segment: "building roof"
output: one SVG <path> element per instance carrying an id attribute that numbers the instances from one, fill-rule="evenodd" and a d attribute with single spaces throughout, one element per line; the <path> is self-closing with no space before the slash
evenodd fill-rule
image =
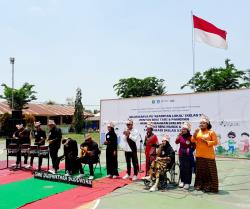
<path id="1" fill-rule="evenodd" d="M 23 112 L 25 114 L 30 114 L 36 116 L 60 116 L 73 115 L 74 113 L 74 108 L 73 106 L 63 105 L 54 104 L 56 105 L 39 104 L 31 103 L 29 104 L 28 105 L 28 109 L 24 109 Z M 0 102 L 0 115 L 6 113 L 6 112 L 11 113 L 11 110 L 6 102 Z M 89 112 L 84 112 L 84 116 L 89 117 L 94 115 L 95 114 L 87 113 Z"/>
<path id="2" fill-rule="evenodd" d="M 91 117 L 89 117 L 85 120 L 90 121 L 100 121 L 100 116 L 95 116 Z"/>

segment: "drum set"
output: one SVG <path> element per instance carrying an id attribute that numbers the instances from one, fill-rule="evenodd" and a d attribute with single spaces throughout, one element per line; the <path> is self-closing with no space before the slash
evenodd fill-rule
<path id="1" fill-rule="evenodd" d="M 41 158 L 47 158 L 47 168 L 49 171 L 49 147 L 44 145 L 42 146 L 26 144 L 19 144 L 19 143 L 18 139 L 11 138 L 13 139 L 6 139 L 7 160 L 7 169 L 9 166 L 9 158 L 10 156 L 15 157 L 13 156 L 17 157 L 19 155 L 23 156 L 27 156 Z M 22 161 L 20 161 L 20 168 L 22 168 Z"/>

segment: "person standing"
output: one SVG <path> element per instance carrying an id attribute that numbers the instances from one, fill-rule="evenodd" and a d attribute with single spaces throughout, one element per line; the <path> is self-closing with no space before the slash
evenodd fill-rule
<path id="1" fill-rule="evenodd" d="M 185 122 L 182 127 L 182 129 L 177 138 L 176 139 L 175 143 L 180 145 L 178 153 L 179 154 L 180 170 L 180 177 L 181 181 L 179 185 L 180 188 L 189 189 L 191 183 L 192 177 L 192 169 L 193 157 L 193 152 L 195 149 L 195 143 L 191 142 L 191 137 L 192 137 L 190 133 L 191 129 L 191 124 L 187 122 Z"/>
<path id="2" fill-rule="evenodd" d="M 53 169 L 48 171 L 51 172 L 49 173 L 55 174 L 59 168 L 57 161 L 58 155 L 58 151 L 60 148 L 62 136 L 61 129 L 57 127 L 53 119 L 48 121 L 49 133 L 48 139 L 49 145 L 49 150 L 52 162 L 52 165 Z"/>
<path id="3" fill-rule="evenodd" d="M 34 122 L 35 129 L 34 131 L 34 135 L 35 141 L 34 145 L 37 145 L 39 149 L 39 147 L 45 145 L 46 136 L 46 132 L 41 128 L 41 123 L 39 122 Z M 39 157 L 38 164 L 38 170 L 41 170 L 42 162 L 42 157 Z M 31 156 L 30 161 L 30 165 L 25 168 L 32 168 L 33 166 L 33 164 L 34 156 Z"/>
<path id="4" fill-rule="evenodd" d="M 157 155 L 156 151 L 156 147 L 158 144 L 158 140 L 157 136 L 153 133 L 153 124 L 149 122 L 146 126 L 146 130 L 147 130 L 144 142 L 145 149 L 146 165 L 146 174 L 144 175 L 148 176 L 148 171 L 149 173 L 151 163 L 156 159 L 156 155 Z"/>
<path id="5" fill-rule="evenodd" d="M 108 177 L 117 178 L 118 175 L 119 177 L 118 168 L 117 149 L 117 136 L 114 130 L 114 125 L 111 121 L 107 126 L 108 130 L 108 132 L 106 135 L 106 139 L 104 143 L 106 146 L 107 144 L 106 153 L 106 161 L 107 173 Z"/>
<path id="6" fill-rule="evenodd" d="M 14 132 L 13 137 L 14 138 L 18 139 L 18 142 L 20 147 L 20 149 L 23 144 L 29 144 L 30 146 L 31 142 L 30 135 L 30 130 L 28 128 L 24 128 L 23 124 L 19 124 L 17 125 L 16 126 L 17 130 L 18 131 Z M 17 168 L 21 161 L 21 150 L 19 150 L 17 154 L 16 165 Z M 27 164 L 28 158 L 28 154 L 27 152 L 24 156 L 24 164 Z"/>
<path id="7" fill-rule="evenodd" d="M 137 145 L 139 142 L 140 141 L 139 136 L 139 132 L 135 129 L 133 127 L 133 122 L 130 118 L 126 123 L 127 128 L 126 129 L 123 133 L 122 142 L 123 149 L 125 152 L 125 156 L 127 167 L 127 174 L 122 178 L 125 179 L 129 179 L 131 174 L 131 160 L 132 160 L 134 171 L 134 175 L 132 179 L 134 181 L 135 181 L 139 178 L 137 177 L 139 170 L 139 166 L 137 154 Z"/>
<path id="8" fill-rule="evenodd" d="M 217 169 L 216 165 L 215 156 L 214 146 L 216 146 L 218 142 L 218 140 L 216 134 L 213 130 L 211 130 L 212 126 L 207 116 L 203 115 L 201 118 L 200 122 L 199 129 L 197 129 L 191 139 L 191 141 L 196 143 L 196 173 L 195 182 L 194 186 L 196 190 L 204 190 L 204 192 L 209 192 L 218 193 L 218 185 L 219 187 Z"/>

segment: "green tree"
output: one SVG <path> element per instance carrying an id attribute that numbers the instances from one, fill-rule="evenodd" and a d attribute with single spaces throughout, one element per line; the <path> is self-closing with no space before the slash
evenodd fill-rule
<path id="1" fill-rule="evenodd" d="M 0 116 L 1 131 L 6 137 L 10 131 L 9 121 L 11 117 L 11 115 L 7 112 L 5 113 L 4 114 Z"/>
<path id="2" fill-rule="evenodd" d="M 120 79 L 118 83 L 113 86 L 113 87 L 116 92 L 117 96 L 119 96 L 123 98 L 138 97 L 146 96 L 161 95 L 165 94 L 165 90 L 166 88 L 164 85 L 164 79 L 159 79 L 155 77 L 147 77 L 143 79 L 137 79 L 139 78 L 130 77 L 132 78 Z"/>
<path id="3" fill-rule="evenodd" d="M 34 85 L 30 84 L 26 82 L 27 83 L 24 83 L 22 87 L 18 89 L 13 89 L 12 91 L 12 88 L 3 83 L 4 84 L 0 85 L 4 87 L 3 95 L 0 95 L 0 99 L 1 98 L 6 100 L 10 108 L 12 108 L 12 92 L 13 90 L 14 101 L 14 105 L 13 103 L 14 110 L 20 110 L 29 108 L 26 105 L 30 102 L 37 99 L 35 95 L 36 92 L 33 89 Z"/>
<path id="4" fill-rule="evenodd" d="M 73 117 L 73 125 L 76 133 L 81 133 L 83 129 L 83 125 L 84 121 L 83 113 L 84 109 L 82 103 L 82 96 L 81 89 L 79 88 L 77 88 L 76 93 L 75 105 L 75 109 Z"/>
<path id="5" fill-rule="evenodd" d="M 225 62 L 225 68 L 222 67 L 218 68 L 212 68 L 202 73 L 200 72 L 195 73 L 195 74 L 187 83 L 180 87 L 182 89 L 186 87 L 189 87 L 197 92 L 213 91 L 217 90 L 236 89 L 245 88 L 250 86 L 250 71 L 242 71 L 235 68 L 234 64 L 230 63 L 230 59 L 226 59 Z"/>

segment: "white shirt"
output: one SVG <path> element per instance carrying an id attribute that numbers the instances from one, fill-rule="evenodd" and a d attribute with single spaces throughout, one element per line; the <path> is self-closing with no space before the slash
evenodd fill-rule
<path id="1" fill-rule="evenodd" d="M 138 146 L 140 143 L 140 136 L 139 132 L 136 129 L 132 128 L 134 129 L 130 130 L 130 133 L 129 138 L 135 142 L 138 149 L 139 146 Z M 127 141 L 127 137 L 124 135 L 123 135 L 121 140 L 121 144 L 120 145 L 122 149 L 126 152 L 132 152 L 132 151 Z"/>

